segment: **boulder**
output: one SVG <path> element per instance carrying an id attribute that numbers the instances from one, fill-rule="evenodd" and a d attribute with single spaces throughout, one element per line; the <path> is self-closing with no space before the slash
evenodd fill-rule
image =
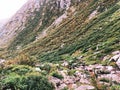
<path id="1" fill-rule="evenodd" d="M 35 71 L 40 72 L 41 72 L 41 69 L 37 67 L 36 66 Z"/>
<path id="2" fill-rule="evenodd" d="M 67 76 L 67 72 L 68 74 L 67 70 L 62 70 L 64 71 L 59 71 L 59 72 L 65 79 Z"/>
<path id="3" fill-rule="evenodd" d="M 4 59 L 0 59 L 0 65 L 1 65 L 6 62 L 5 61 Z"/>
<path id="4" fill-rule="evenodd" d="M 98 63 L 95 67 L 95 69 L 103 69 L 105 67 L 103 66 L 99 64 Z"/>
<path id="5" fill-rule="evenodd" d="M 119 58 L 116 63 L 120 70 L 120 58 Z"/>
<path id="6" fill-rule="evenodd" d="M 77 84 L 72 84 L 72 88 L 74 89 L 77 88 Z"/>
<path id="7" fill-rule="evenodd" d="M 53 77 L 49 77 L 49 80 L 52 84 L 53 82 L 54 87 L 55 85 L 56 90 L 57 90 L 57 88 L 61 86 L 62 81 L 60 79 Z M 62 85 L 62 87 L 63 87 L 63 86 Z"/>
<path id="8" fill-rule="evenodd" d="M 62 66 L 66 67 L 70 64 L 66 61 L 64 61 L 62 64 Z"/>
<path id="9" fill-rule="evenodd" d="M 110 59 L 110 55 L 106 55 L 108 56 L 103 57 L 103 61 L 108 60 Z"/>
<path id="10" fill-rule="evenodd" d="M 77 57 L 78 60 L 80 60 L 84 57 L 82 56 Z"/>
<path id="11" fill-rule="evenodd" d="M 72 76 L 68 76 L 64 79 L 64 83 L 67 84 L 74 84 L 75 81 L 76 83 L 75 79 L 76 78 Z"/>
<path id="12" fill-rule="evenodd" d="M 114 55 L 120 54 L 120 51 L 116 51 L 112 52 L 113 56 Z"/>
<path id="13" fill-rule="evenodd" d="M 90 84 L 90 83 L 87 79 L 83 78 L 81 78 L 80 81 L 80 83 L 85 84 Z M 81 90 L 83 89 L 78 89 Z"/>
<path id="14" fill-rule="evenodd" d="M 109 72 L 114 70 L 115 69 L 111 66 L 106 66 L 106 68 Z"/>
<path id="15" fill-rule="evenodd" d="M 114 81 L 118 83 L 120 83 L 120 79 L 119 76 L 120 78 L 119 74 L 111 74 L 113 73 L 109 74 L 105 75 L 105 74 L 100 76 L 99 79 L 101 78 L 105 78 L 111 80 L 109 81 Z"/>
<path id="16" fill-rule="evenodd" d="M 59 86 L 59 89 L 56 90 L 62 90 L 66 87 L 68 86 L 64 83 Z"/>
<path id="17" fill-rule="evenodd" d="M 75 74 L 76 75 L 74 76 L 81 77 L 81 72 L 80 71 L 76 71 Z"/>
<path id="18" fill-rule="evenodd" d="M 95 88 L 95 87 L 88 85 L 82 85 L 77 88 L 74 90 L 94 90 Z"/>
<path id="19" fill-rule="evenodd" d="M 112 57 L 111 58 L 109 61 L 111 62 L 112 61 L 116 62 L 116 63 L 120 70 L 120 53 L 116 55 L 115 55 Z"/>
<path id="20" fill-rule="evenodd" d="M 115 61 L 115 62 L 120 58 L 120 54 L 116 54 L 118 55 L 115 55 L 112 57 L 111 58 L 109 61 Z"/>

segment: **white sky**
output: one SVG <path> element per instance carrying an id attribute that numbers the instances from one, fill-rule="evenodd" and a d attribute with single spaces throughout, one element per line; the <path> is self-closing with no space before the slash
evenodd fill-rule
<path id="1" fill-rule="evenodd" d="M 27 0 L 0 0 L 0 21 L 6 19 L 7 19 L 14 15 L 16 12 L 17 11 L 23 6 L 21 5 L 24 5 L 26 1 L 29 1 Z"/>

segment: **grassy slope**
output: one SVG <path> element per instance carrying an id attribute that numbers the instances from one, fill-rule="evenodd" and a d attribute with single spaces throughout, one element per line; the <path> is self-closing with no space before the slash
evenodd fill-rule
<path id="1" fill-rule="evenodd" d="M 43 67 L 44 72 L 39 73 L 35 71 L 35 69 L 34 65 L 36 64 L 37 60 L 42 61 L 52 62 L 56 62 L 64 59 L 69 60 L 74 60 L 75 62 L 79 62 L 73 57 L 84 56 L 83 60 L 90 64 L 96 63 L 100 63 L 100 59 L 104 56 L 110 53 L 115 50 L 119 50 L 120 48 L 120 17 L 120 2 L 116 4 L 110 0 L 98 0 L 101 1 L 105 1 L 104 5 L 96 0 L 89 0 L 82 2 L 78 7 L 77 13 L 75 16 L 69 17 L 69 19 L 64 20 L 60 25 L 54 28 L 49 31 L 49 35 L 44 38 L 39 40 L 39 41 L 29 44 L 32 41 L 28 42 L 32 36 L 30 35 L 31 33 L 34 37 L 33 31 L 27 33 L 27 29 L 25 34 L 21 34 L 26 36 L 25 40 L 21 41 L 20 43 L 14 44 L 11 45 L 11 50 L 9 50 L 9 52 L 3 54 L 4 55 L 6 54 L 7 57 L 15 56 L 18 55 L 18 56 L 11 60 L 6 62 L 5 65 L 1 65 L 0 68 L 0 89 L 4 88 L 2 87 L 9 88 L 13 88 L 23 90 L 28 89 L 35 90 L 33 89 L 48 90 L 54 90 L 54 88 L 52 84 L 48 82 L 48 79 L 47 79 L 50 74 L 48 71 L 51 70 L 56 76 L 55 70 L 55 66 L 51 67 L 49 65 L 45 64 Z M 96 9 L 100 4 L 102 6 L 101 7 L 97 16 L 90 20 L 88 20 L 89 15 Z M 18 45 L 22 44 L 23 42 L 23 49 L 19 50 L 15 50 L 16 45 Z M 16 39 L 15 42 L 16 42 L 22 39 Z M 64 46 L 62 48 L 61 46 L 64 42 Z M 23 38 L 20 34 L 19 37 Z M 105 8 L 107 8 L 107 11 L 105 11 Z M 96 50 L 97 45 L 98 49 Z M 59 70 L 56 67 L 57 71 Z M 33 25 L 37 26 L 36 24 Z M 60 78 L 60 75 L 56 75 L 59 76 Z M 31 83 L 28 82 L 33 82 Z"/>
<path id="2" fill-rule="evenodd" d="M 62 60 L 65 54 L 67 54 L 70 56 L 78 56 L 82 55 L 85 56 L 84 60 L 95 61 L 95 62 L 98 61 L 104 56 L 112 51 L 120 49 L 119 41 L 120 39 L 120 9 L 119 11 L 120 6 L 117 2 L 117 4 L 114 3 L 117 1 L 113 0 L 88 0 L 86 1 L 82 1 L 77 7 L 77 14 L 71 17 L 71 14 L 69 18 L 69 19 L 64 20 L 60 25 L 52 29 L 49 35 L 41 40 L 38 41 L 34 43 L 28 45 L 26 49 L 25 47 L 20 53 L 28 53 L 32 56 L 36 56 L 38 60 L 43 61 L 58 61 Z M 98 10 L 99 12 L 96 17 L 95 16 L 92 20 L 88 20 L 89 15 L 95 10 L 99 5 L 100 7 Z M 61 46 L 64 42 L 64 46 L 62 49 Z M 30 38 L 28 33 L 27 37 L 25 38 Z M 16 45 L 13 44 L 12 48 L 16 46 Z M 96 47 L 99 46 L 98 50 L 96 50 Z M 95 52 L 99 52 L 97 54 L 93 53 Z M 25 40 L 26 41 L 28 39 L 25 39 Z"/>

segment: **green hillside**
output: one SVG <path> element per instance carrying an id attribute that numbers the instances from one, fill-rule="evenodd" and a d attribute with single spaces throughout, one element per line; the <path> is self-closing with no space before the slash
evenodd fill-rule
<path id="1" fill-rule="evenodd" d="M 71 17 L 71 14 L 68 19 L 64 20 L 63 21 L 60 25 L 49 30 L 47 36 L 41 39 L 36 42 L 29 44 L 23 48 L 23 50 L 19 52 L 22 53 L 28 53 L 32 56 L 38 57 L 37 58 L 38 60 L 43 61 L 58 61 L 63 60 L 64 54 L 73 55 L 76 51 L 80 51 L 80 52 L 77 56 L 83 55 L 84 57 L 85 55 L 85 60 L 95 61 L 99 60 L 104 56 L 115 50 L 119 50 L 120 48 L 119 42 L 120 38 L 119 30 L 120 28 L 120 12 L 119 8 L 120 8 L 119 2 L 117 3 L 115 1 L 109 0 L 108 1 L 102 0 L 97 1 L 95 0 L 86 0 L 88 1 L 83 1 L 77 6 L 76 14 Z M 19 41 L 24 44 L 31 39 L 34 34 L 33 35 L 29 35 L 29 33 L 26 34 L 24 38 L 27 38 Z M 93 16 L 92 15 L 92 19 L 89 19 L 89 16 L 95 11 L 97 11 L 97 14 Z M 13 44 L 19 40 L 18 38 L 15 42 L 13 42 L 12 47 L 10 45 L 10 49 L 11 48 L 16 46 Z M 97 52 L 99 53 L 95 54 L 93 53 Z M 63 45 L 65 46 L 61 47 L 63 43 Z M 20 36 L 18 37 L 22 37 L 24 36 Z M 86 3 L 90 2 L 89 3 L 89 4 Z M 30 39 L 29 40 L 25 40 L 28 39 Z M 95 48 L 99 47 L 98 48 L 98 49 Z"/>
<path id="2" fill-rule="evenodd" d="M 77 70 L 73 68 L 71 69 L 73 63 L 89 65 L 100 64 L 105 65 L 109 65 L 108 60 L 104 61 L 103 58 L 108 55 L 115 51 L 120 50 L 120 0 L 81 0 L 81 3 L 75 2 L 78 0 L 72 0 L 71 8 L 75 9 L 74 13 L 71 9 L 66 10 L 68 17 L 63 20 L 59 25 L 54 26 L 52 23 L 61 15 L 65 12 L 65 10 L 54 7 L 55 4 L 54 1 L 51 3 L 45 4 L 46 8 L 42 9 L 42 7 L 39 11 L 35 12 L 35 18 L 30 20 L 25 29 L 21 32 L 19 34 L 7 49 L 1 51 L 0 57 L 4 59 L 8 60 L 0 69 L 1 74 L 0 75 L 0 87 L 4 87 L 8 88 L 14 86 L 15 90 L 53 90 L 55 89 L 54 85 L 47 81 L 50 79 L 49 76 L 57 77 L 61 80 L 64 78 L 59 73 L 60 70 L 68 70 L 68 75 L 72 75 Z M 103 81 L 111 83 L 108 87 L 103 85 L 99 86 L 98 81 L 95 76 L 90 76 L 92 82 L 89 84 L 94 86 L 96 88 L 93 90 L 118 90 L 120 89 L 119 85 L 120 83 L 113 81 L 113 84 L 111 84 L 112 81 L 102 78 Z M 47 35 L 43 37 L 36 40 L 37 34 L 43 35 L 41 34 L 46 30 Z M 36 72 L 35 70 L 36 64 L 40 64 L 41 72 Z M 69 61 L 69 66 L 67 67 L 62 66 L 63 61 Z M 41 18 L 43 23 L 40 27 L 39 25 Z M 41 16 L 40 11 L 45 13 L 43 17 Z M 64 88 L 63 90 L 73 90 L 75 89 L 70 89 Z M 105 71 L 101 73 L 110 73 Z M 33 82 L 28 85 L 27 82 Z M 16 48 L 20 45 L 20 49 Z M 51 5 L 53 8 L 50 10 Z M 59 64 L 59 68 L 57 65 L 55 64 Z M 36 84 L 38 80 L 39 84 Z M 34 89 L 34 85 L 37 87 Z M 83 72 L 87 73 L 84 70 Z M 112 66 L 116 67 L 115 65 Z"/>

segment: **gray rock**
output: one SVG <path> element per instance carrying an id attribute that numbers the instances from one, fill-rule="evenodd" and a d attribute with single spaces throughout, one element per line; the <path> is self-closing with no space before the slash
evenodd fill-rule
<path id="1" fill-rule="evenodd" d="M 79 60 L 83 58 L 83 57 L 84 56 L 80 56 L 76 58 Z"/>
<path id="2" fill-rule="evenodd" d="M 72 88 L 74 89 L 77 88 L 77 84 L 72 84 Z"/>
<path id="3" fill-rule="evenodd" d="M 110 57 L 112 58 L 108 61 L 112 62 L 110 61 L 115 61 L 117 65 L 119 68 L 120 70 L 120 54 L 116 54 L 118 55 L 114 55 L 113 57 Z"/>
<path id="4" fill-rule="evenodd" d="M 41 72 L 41 69 L 37 67 L 36 66 L 35 71 L 40 72 Z"/>
<path id="5" fill-rule="evenodd" d="M 110 80 L 111 81 L 115 81 L 119 83 L 120 83 L 120 81 L 119 74 L 108 74 L 106 75 L 102 75 L 98 78 L 105 78 Z"/>
<path id="6" fill-rule="evenodd" d="M 6 61 L 4 59 L 0 59 L 0 65 L 4 63 Z"/>
<path id="7" fill-rule="evenodd" d="M 68 76 L 64 79 L 64 83 L 67 84 L 74 84 L 75 81 L 76 83 L 75 79 L 76 78 L 72 76 Z"/>
<path id="8" fill-rule="evenodd" d="M 82 85 L 77 88 L 74 90 L 91 90 L 95 89 L 95 87 L 88 85 Z"/>
<path id="9" fill-rule="evenodd" d="M 90 84 L 90 83 L 87 79 L 83 78 L 81 78 L 80 81 L 80 83 L 85 84 Z M 82 90 L 82 89 L 81 88 L 81 90 Z"/>
<path id="10" fill-rule="evenodd" d="M 104 57 L 103 60 L 103 61 L 108 60 L 110 59 L 110 55 L 108 55 Z"/>
<path id="11" fill-rule="evenodd" d="M 66 87 L 68 86 L 64 83 L 60 85 L 58 89 L 55 90 L 61 90 L 65 88 Z"/>
<path id="12" fill-rule="evenodd" d="M 64 61 L 61 65 L 65 67 L 69 65 L 67 61 Z"/>
<path id="13" fill-rule="evenodd" d="M 116 63 L 120 70 L 120 56 Z"/>
<path id="14" fill-rule="evenodd" d="M 111 66 L 106 66 L 106 69 L 109 71 L 111 71 L 115 69 Z"/>
<path id="15" fill-rule="evenodd" d="M 109 61 L 116 61 L 120 58 L 120 54 L 116 54 L 118 55 L 115 55 L 112 57 L 111 58 Z"/>
<path id="16" fill-rule="evenodd" d="M 54 77 L 49 77 L 49 80 L 52 84 L 53 82 L 53 86 L 54 85 L 56 90 L 59 90 L 57 89 L 58 87 L 58 83 L 62 88 L 63 86 L 63 84 L 60 84 L 63 82 L 59 79 Z"/>
<path id="17" fill-rule="evenodd" d="M 113 56 L 114 55 L 120 54 L 120 51 L 116 51 L 112 52 Z"/>

